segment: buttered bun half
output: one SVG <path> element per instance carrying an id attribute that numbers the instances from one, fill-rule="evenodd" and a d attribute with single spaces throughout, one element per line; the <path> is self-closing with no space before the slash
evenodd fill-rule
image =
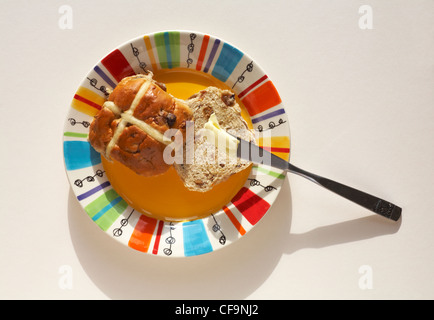
<path id="1" fill-rule="evenodd" d="M 232 175 L 237 173 L 247 168 L 251 164 L 248 161 L 237 158 L 236 153 L 231 155 L 227 148 L 230 142 L 222 138 L 215 136 L 215 141 L 213 132 L 206 131 L 211 117 L 214 117 L 214 122 L 217 121 L 220 129 L 245 140 L 254 142 L 254 136 L 253 131 L 248 128 L 248 125 L 241 115 L 241 110 L 239 105 L 236 101 L 234 93 L 229 90 L 224 90 L 214 87 L 210 87 L 197 93 L 190 97 L 186 102 L 193 112 L 195 141 L 193 145 L 189 146 L 195 150 L 188 150 L 188 144 L 184 149 L 184 161 L 180 164 L 174 164 L 176 170 L 187 188 L 194 191 L 203 192 L 209 191 L 217 184 L 227 179 Z M 194 155 L 194 161 L 188 158 L 188 151 Z"/>
<path id="2" fill-rule="evenodd" d="M 185 101 L 178 99 L 167 93 L 164 85 L 152 79 L 152 73 L 145 75 L 140 74 L 122 79 L 110 95 L 100 111 L 96 114 L 89 128 L 89 141 L 96 151 L 100 153 L 108 160 L 116 160 L 140 175 L 147 177 L 162 174 L 173 166 L 186 187 L 191 191 L 206 192 L 232 175 L 247 168 L 251 164 L 234 156 L 230 157 L 226 149 L 221 147 L 205 128 L 212 121 L 222 130 L 248 141 L 254 141 L 254 135 L 241 115 L 241 110 L 232 91 L 210 87 L 195 94 Z M 168 150 L 180 153 L 173 162 L 173 158 L 167 159 Z M 177 131 L 176 138 L 166 133 Z"/>

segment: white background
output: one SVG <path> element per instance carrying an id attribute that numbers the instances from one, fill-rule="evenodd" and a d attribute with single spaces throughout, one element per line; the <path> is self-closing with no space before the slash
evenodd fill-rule
<path id="1" fill-rule="evenodd" d="M 32 1 L 2 0 L 0 4 L 0 89 L 0 134 L 0 210 L 2 227 L 0 234 L 0 298 L 7 299 L 340 299 L 434 299 L 434 293 L 434 185 L 434 22 L 434 1 L 349 1 L 229 0 L 209 1 Z M 140 254 L 110 239 L 87 216 L 70 190 L 64 169 L 62 149 L 62 134 L 68 108 L 76 89 L 91 68 L 115 47 L 139 35 L 170 29 L 191 30 L 210 34 L 232 43 L 257 61 L 272 80 L 284 101 L 291 128 L 291 161 L 302 168 L 363 190 L 393 202 L 403 207 L 403 219 L 397 223 L 382 218 L 298 176 L 289 175 L 275 204 L 259 224 L 236 244 L 206 255 L 185 259 L 169 259 Z M 359 29 L 360 5 L 371 5 L 373 12 L 373 30 Z M 60 5 L 69 5 L 73 11 L 73 29 L 59 29 Z M 69 272 L 71 286 L 65 287 L 65 270 Z M 366 280 L 369 275 L 372 286 L 366 288 Z"/>

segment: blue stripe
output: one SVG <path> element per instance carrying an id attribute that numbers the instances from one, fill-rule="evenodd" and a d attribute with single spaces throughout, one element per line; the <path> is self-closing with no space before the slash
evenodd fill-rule
<path id="1" fill-rule="evenodd" d="M 121 201 L 122 201 L 122 198 L 120 197 L 118 197 L 113 200 L 107 205 L 103 208 L 96 214 L 92 217 L 92 220 L 95 221 L 99 219 L 102 216 L 109 210 Z"/>
<path id="2" fill-rule="evenodd" d="M 109 181 L 105 181 L 105 182 L 98 186 L 76 197 L 80 201 L 90 196 L 98 191 L 103 189 L 107 187 L 108 186 L 110 186 L 110 182 Z"/>
<path id="3" fill-rule="evenodd" d="M 210 242 L 205 230 L 205 228 L 202 220 L 196 220 L 183 223 L 183 232 L 184 248 L 184 252 L 185 256 L 191 256 L 203 254 L 210 252 L 213 250 Z"/>
<path id="4" fill-rule="evenodd" d="M 221 51 L 217 61 L 212 72 L 212 75 L 223 82 L 227 82 L 226 81 L 232 73 L 235 68 L 243 56 L 243 53 L 237 49 L 226 43 L 224 43 Z"/>
<path id="5" fill-rule="evenodd" d="M 252 123 L 256 123 L 273 117 L 279 115 L 286 113 L 284 109 L 279 109 L 274 111 L 258 117 L 256 118 L 251 119 Z"/>
<path id="6" fill-rule="evenodd" d="M 95 151 L 88 141 L 77 141 L 64 141 L 63 147 L 65 164 L 67 170 L 74 170 L 89 167 L 101 163 L 101 157 L 99 153 Z"/>
<path id="7" fill-rule="evenodd" d="M 172 60 L 170 46 L 170 42 L 169 33 L 167 32 L 164 33 L 164 38 L 166 51 L 168 67 L 170 70 L 172 67 Z"/>
<path id="8" fill-rule="evenodd" d="M 116 87 L 116 84 L 104 73 L 100 67 L 96 66 L 95 65 L 94 70 L 95 72 L 113 89 Z"/>

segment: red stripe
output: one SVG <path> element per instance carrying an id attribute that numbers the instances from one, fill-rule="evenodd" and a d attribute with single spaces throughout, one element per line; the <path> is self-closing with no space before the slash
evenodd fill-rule
<path id="1" fill-rule="evenodd" d="M 249 92 L 249 91 L 262 82 L 269 77 L 266 75 L 265 75 L 251 85 L 241 92 L 238 96 L 240 99 Z"/>
<path id="2" fill-rule="evenodd" d="M 74 99 L 75 99 L 82 102 L 87 104 L 92 107 L 97 108 L 95 109 L 101 110 L 102 106 L 98 104 L 83 97 L 76 94 L 74 95 Z"/>
<path id="3" fill-rule="evenodd" d="M 153 249 L 153 254 L 157 254 L 158 252 L 159 245 L 162 231 L 164 224 L 164 222 L 160 220 L 159 222 L 156 236 Z"/>
<path id="4" fill-rule="evenodd" d="M 289 153 L 290 151 L 290 149 L 288 148 L 272 147 L 264 146 L 262 146 L 260 147 L 267 151 L 272 152 L 276 152 Z"/>
<path id="5" fill-rule="evenodd" d="M 246 219 L 254 226 L 264 215 L 270 207 L 270 204 L 263 199 L 259 196 L 244 186 L 235 196 L 231 201 Z"/>
<path id="6" fill-rule="evenodd" d="M 122 53 L 117 49 L 116 49 L 104 58 L 101 62 L 117 81 L 121 81 L 125 77 L 130 76 L 135 74 L 135 73 L 131 66 Z"/>
<path id="7" fill-rule="evenodd" d="M 209 35 L 205 35 L 201 46 L 200 52 L 197 63 L 196 68 L 196 70 L 200 71 L 202 67 L 203 62 L 205 57 L 206 52 L 210 37 Z"/>
<path id="8" fill-rule="evenodd" d="M 271 81 L 266 81 L 251 91 L 246 94 L 242 99 L 244 105 L 249 113 L 250 116 L 253 116 L 271 108 L 281 103 L 281 99 L 275 87 Z"/>

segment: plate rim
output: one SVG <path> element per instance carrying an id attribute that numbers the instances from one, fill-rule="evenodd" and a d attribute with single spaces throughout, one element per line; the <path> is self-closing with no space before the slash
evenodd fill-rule
<path id="1" fill-rule="evenodd" d="M 149 33 L 145 33 L 138 36 L 125 41 L 119 45 L 114 48 L 105 56 L 100 59 L 94 66 L 99 66 L 97 65 L 102 63 L 100 62 L 115 51 L 126 47 L 130 45 L 133 47 L 133 43 L 137 42 L 147 36 L 148 38 L 154 37 L 158 34 L 159 35 L 163 34 L 164 35 L 171 33 L 179 33 L 179 42 L 180 42 L 179 46 L 181 46 L 181 38 L 187 35 L 191 37 L 192 33 L 193 35 L 202 37 L 202 41 L 207 36 L 210 42 L 211 39 L 215 43 L 217 39 L 222 45 L 227 44 L 229 47 L 239 51 L 243 55 L 237 63 L 235 67 L 241 62 L 241 58 L 246 57 L 254 63 L 253 65 L 260 71 L 258 72 L 267 76 L 266 81 L 271 83 L 271 79 L 269 79 L 264 70 L 251 56 L 247 54 L 243 51 L 239 49 L 230 42 L 216 36 L 205 33 L 189 30 L 174 30 L 170 29 L 166 30 Z M 194 229 L 192 233 L 197 232 L 198 228 L 201 229 L 205 228 L 206 225 L 204 221 L 208 222 L 211 218 L 216 222 L 212 227 L 212 232 L 216 232 L 221 231 L 221 227 L 215 216 L 225 214 L 230 220 L 234 219 L 234 215 L 229 207 L 224 205 L 230 213 L 231 211 L 231 217 L 227 211 L 222 209 L 215 213 L 207 217 L 191 221 L 183 222 L 166 222 L 162 220 L 158 220 L 154 218 L 149 218 L 156 220 L 155 225 L 151 237 L 155 236 L 154 235 L 159 237 L 158 241 L 161 242 L 163 241 L 162 236 L 162 232 L 161 228 L 169 228 L 169 230 L 166 230 L 166 236 L 168 231 L 169 236 L 164 239 L 165 244 L 169 244 L 172 240 L 175 241 L 172 235 L 173 228 L 172 228 L 174 224 L 178 225 L 182 224 L 181 229 L 187 228 L 185 226 L 192 227 L 190 228 Z M 261 221 L 265 215 L 269 210 L 273 204 L 281 190 L 280 190 L 286 177 L 286 172 L 279 172 L 280 176 L 279 179 L 282 180 L 276 191 L 277 191 L 271 200 L 271 202 L 268 198 L 269 206 L 258 220 L 246 230 L 244 230 L 244 233 L 227 242 L 227 238 L 225 238 L 225 242 L 220 246 L 214 246 L 210 244 L 211 248 L 207 248 L 203 250 L 196 254 L 194 254 L 194 249 L 192 254 L 185 255 L 186 247 L 185 249 L 186 244 L 184 242 L 184 248 L 175 254 L 170 253 L 170 254 L 160 253 L 164 250 L 158 250 L 157 246 L 157 253 L 153 252 L 152 248 L 148 247 L 145 253 L 157 256 L 171 258 L 182 258 L 212 253 L 213 252 L 225 247 L 239 240 L 252 229 Z M 76 141 L 67 139 L 65 133 L 69 132 L 68 128 L 71 124 L 71 115 L 75 112 L 80 112 L 72 107 L 72 102 L 67 110 L 67 114 L 64 125 L 63 130 L 63 148 L 64 166 L 65 170 L 70 186 L 72 192 L 78 201 L 80 205 L 87 215 L 91 218 L 88 211 L 86 211 L 86 206 L 78 198 L 80 195 L 77 194 L 77 190 L 73 186 L 74 182 L 71 173 L 72 169 L 68 170 L 67 159 L 65 148 L 65 141 Z M 136 211 L 128 205 L 125 209 L 123 209 L 118 218 L 113 221 L 112 226 L 117 221 L 119 221 L 121 226 L 127 226 L 129 221 L 128 220 L 132 215 Z M 277 125 L 285 124 L 285 133 L 288 139 L 288 160 L 291 154 L 290 149 L 291 140 L 290 131 L 287 114 L 284 105 L 283 101 L 280 102 L 281 108 L 277 110 L 283 110 L 283 113 L 277 114 L 287 119 L 282 123 Z M 79 84 L 79 88 L 85 85 L 89 82 L 89 78 L 93 73 L 93 69 L 91 69 L 82 80 Z M 119 242 L 134 250 L 130 245 L 124 241 L 119 241 L 118 237 L 115 237 L 113 232 L 112 239 L 114 238 Z M 111 230 L 111 228 L 104 230 L 100 227 L 99 229 L 105 233 L 110 236 L 109 230 Z M 136 224 L 134 228 L 135 228 L 142 215 L 140 212 L 136 212 L 138 216 Z M 238 84 L 239 77 L 232 88 L 233 92 L 234 91 L 238 94 L 233 88 Z M 124 225 L 125 218 L 125 214 L 130 216 L 126 219 L 127 224 Z M 93 163 L 91 167 L 85 167 L 95 169 L 95 166 Z M 155 51 L 156 49 L 154 44 L 151 49 Z M 280 99 L 280 96 L 276 88 L 276 93 Z M 205 231 L 205 234 L 208 234 L 207 230 L 198 230 L 201 231 Z M 99 176 L 94 176 L 95 179 L 98 180 Z M 212 76 L 211 71 L 209 72 L 205 72 Z M 239 192 L 244 188 L 249 189 L 245 187 L 242 187 Z M 238 209 L 235 205 L 234 211 Z M 244 227 L 241 223 L 239 227 Z M 273 170 L 281 171 L 277 169 L 273 169 Z M 94 193 L 98 193 L 98 190 L 94 192 Z M 152 249 L 150 253 L 148 249 Z M 252 167 L 251 172 L 254 171 Z M 246 180 L 245 186 L 248 182 Z M 230 202 L 228 205 L 234 203 Z M 200 222 L 193 222 L 195 221 L 202 221 Z M 223 232 L 222 231 L 222 235 L 225 236 Z M 97 170 L 93 171 L 97 173 Z M 93 195 L 89 195 L 90 198 Z M 238 215 L 241 212 L 237 212 Z M 154 245 L 156 240 L 154 239 Z M 171 244 L 169 248 L 171 250 Z M 142 251 L 140 250 L 135 250 L 136 251 Z M 272 130 L 271 126 L 270 122 L 270 127 Z M 86 179 L 84 177 L 83 181 Z M 233 74 L 231 73 L 229 76 Z M 234 197 L 232 200 L 236 198 Z M 118 204 L 116 203 L 114 206 Z M 235 216 L 235 220 L 237 219 Z M 220 236 L 220 240 L 222 239 Z M 174 244 L 175 242 L 171 243 Z M 208 241 L 209 244 L 209 238 Z M 154 247 L 155 250 L 155 244 Z"/>

